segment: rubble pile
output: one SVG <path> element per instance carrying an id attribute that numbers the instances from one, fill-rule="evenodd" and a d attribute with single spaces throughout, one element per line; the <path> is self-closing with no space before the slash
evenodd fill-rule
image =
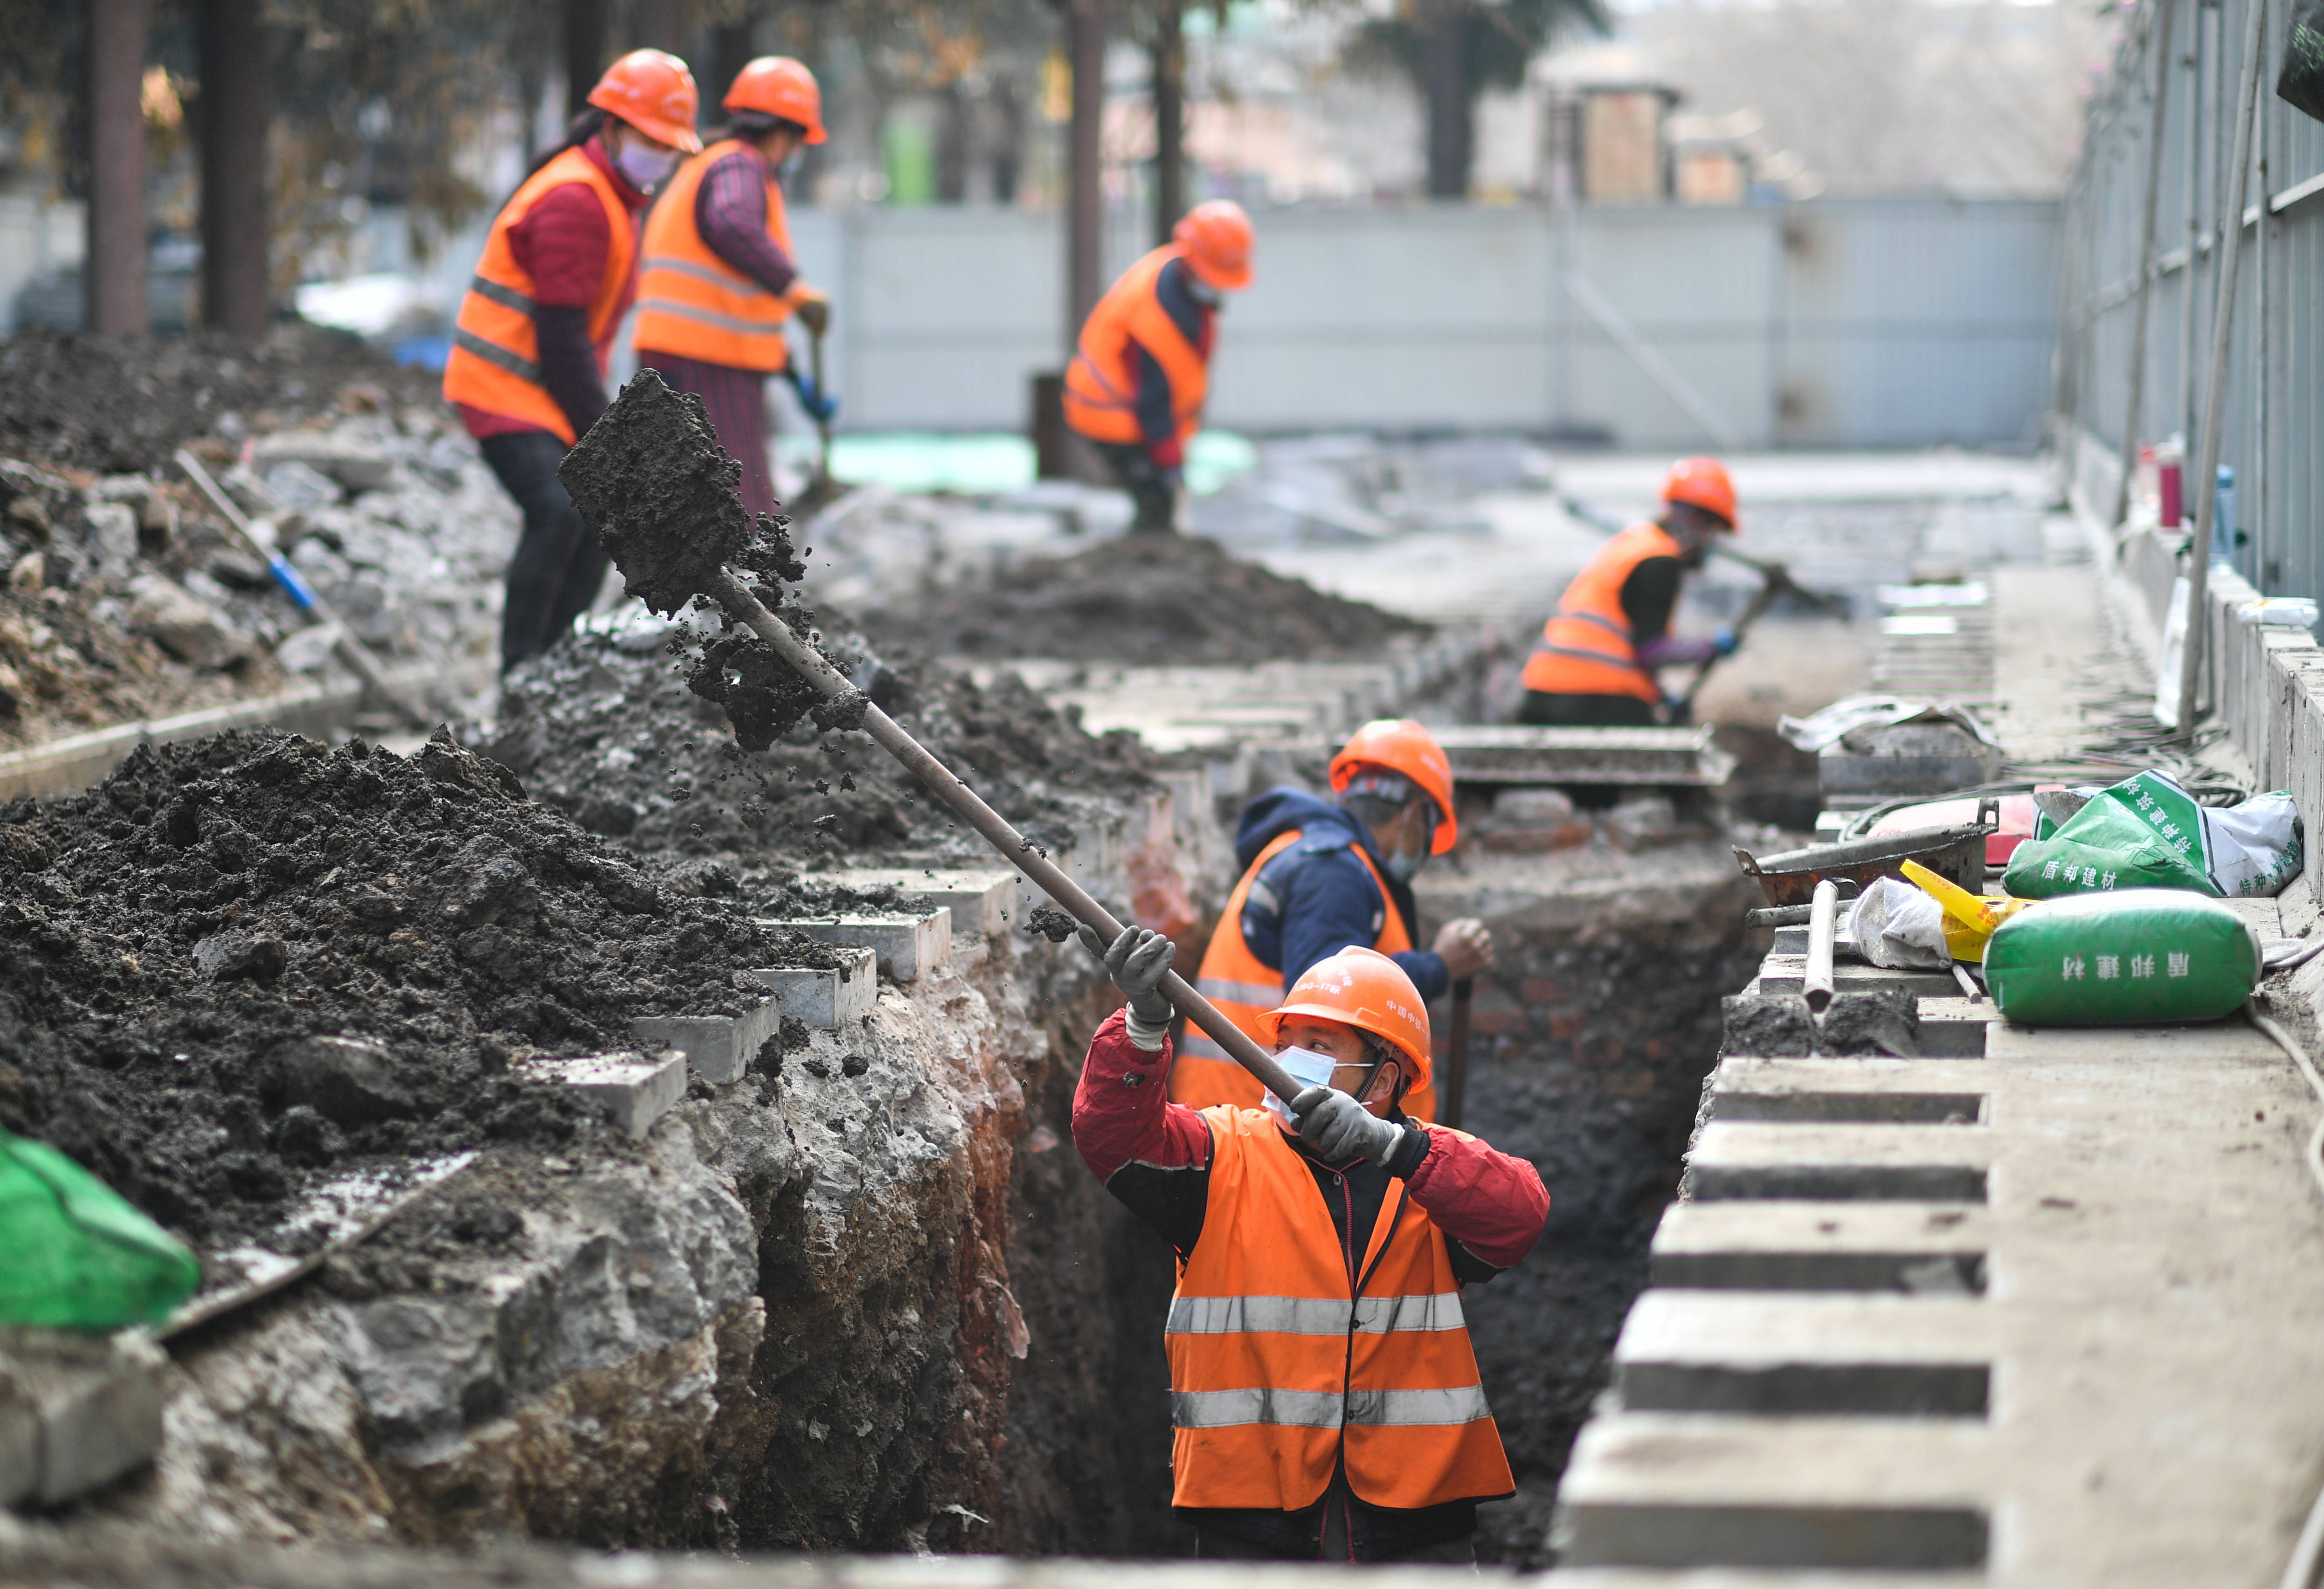
<path id="1" fill-rule="evenodd" d="M 14 801 L 0 815 L 0 1122 L 64 1150 L 165 1223 L 201 1238 L 233 1233 L 281 1204 L 307 1172 L 455 1150 L 497 1139 L 557 1143 L 586 1128 L 568 1105 L 509 1074 L 512 1060 L 628 1048 L 632 1017 L 733 1012 L 763 994 L 741 975 L 759 967 L 836 964 L 825 947 L 755 923 L 734 905 L 664 889 L 625 857 L 525 795 L 512 773 L 440 734 L 409 759 L 354 742 L 335 752 L 293 734 L 234 734 L 181 747 L 141 750 L 96 790 L 42 808 Z"/>
<path id="2" fill-rule="evenodd" d="M 1233 556 L 1216 541 L 1203 537 L 1132 534 L 1108 540 L 1068 559 L 1024 560 L 988 582 L 927 587 L 862 615 L 863 627 L 875 644 L 909 643 L 940 656 L 1035 657 L 1142 665 L 1243 665 L 1275 660 L 1373 659 L 1390 640 L 1429 633 L 1427 624 L 1361 602 L 1350 601 Z"/>
<path id="3" fill-rule="evenodd" d="M 259 528 L 364 642 L 388 660 L 488 667 L 497 626 L 500 576 L 518 534 L 519 518 L 456 424 L 436 402 L 397 402 L 410 374 L 367 354 L 301 365 L 319 335 L 284 332 L 238 360 L 198 345 L 152 344 L 143 350 L 155 375 L 124 375 L 110 342 L 37 335 L 0 342 L 0 371 L 39 371 L 0 392 L 0 750 L 135 718 L 193 710 L 281 689 L 294 676 L 331 672 L 334 631 L 304 618 L 256 556 L 171 463 L 173 446 L 189 444 Z M 200 377 L 251 403 L 272 393 L 285 407 L 242 410 L 195 403 Z M 47 391 L 47 409 L 26 397 Z"/>

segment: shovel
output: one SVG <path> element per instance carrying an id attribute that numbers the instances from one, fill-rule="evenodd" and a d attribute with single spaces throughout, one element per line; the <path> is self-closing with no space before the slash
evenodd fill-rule
<path id="1" fill-rule="evenodd" d="M 220 513 L 249 552 L 264 559 L 273 578 L 301 613 L 316 622 L 335 626 L 334 651 L 360 679 L 370 695 L 413 728 L 427 728 L 431 719 L 390 682 L 381 663 L 355 636 L 327 602 L 312 589 L 283 557 L 258 540 L 244 514 L 190 451 L 182 448 L 174 453 L 174 460 Z"/>
<path id="2" fill-rule="evenodd" d="M 1474 977 L 1462 977 L 1452 984 L 1445 1087 L 1440 1122 L 1449 1128 L 1459 1129 L 1463 1119 L 1474 984 Z"/>
<path id="3" fill-rule="evenodd" d="M 816 513 L 841 494 L 841 487 L 831 473 L 832 427 L 829 419 L 816 420 L 819 443 L 819 455 L 815 475 L 791 506 L 794 515 L 803 519 Z M 814 384 L 818 394 L 827 399 L 828 393 L 825 383 L 825 330 L 810 328 L 810 363 Z"/>

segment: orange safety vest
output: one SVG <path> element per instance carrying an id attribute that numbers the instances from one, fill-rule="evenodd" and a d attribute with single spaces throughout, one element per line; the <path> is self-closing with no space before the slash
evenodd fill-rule
<path id="1" fill-rule="evenodd" d="M 1405 1510 L 1511 1494 L 1515 1486 L 1480 1381 L 1444 1237 L 1398 1178 L 1392 1179 L 1351 1289 L 1344 1251 L 1313 1173 L 1268 1113 L 1217 1107 L 1204 1112 L 1213 1136 L 1204 1229 L 1181 1273 L 1165 1332 L 1172 1381 L 1174 1505 L 1294 1510 L 1314 1503 L 1342 1461 L 1352 1492 L 1370 1505 Z"/>
<path id="2" fill-rule="evenodd" d="M 647 221 L 642 247 L 642 273 L 633 338 L 636 347 L 688 357 L 728 367 L 772 373 L 788 367 L 788 351 L 781 328 L 795 309 L 793 299 L 770 292 L 759 282 L 731 266 L 703 241 L 696 224 L 696 199 L 701 181 L 715 160 L 749 146 L 731 138 L 714 144 L 687 162 L 661 192 Z M 795 258 L 780 186 L 770 174 L 767 186 L 767 236 L 787 256 Z"/>
<path id="3" fill-rule="evenodd" d="M 610 178 L 578 146 L 558 153 L 522 184 L 495 218 L 456 319 L 441 391 L 445 400 L 534 424 L 572 444 L 577 439 L 563 411 L 540 381 L 532 277 L 517 262 L 509 240 L 511 231 L 551 189 L 576 181 L 591 188 L 607 212 L 609 245 L 604 278 L 589 309 L 588 334 L 600 349 L 609 346 L 613 314 L 627 287 L 636 258 L 636 237 L 629 210 Z"/>
<path id="4" fill-rule="evenodd" d="M 1134 444 L 1143 440 L 1135 407 L 1137 379 L 1130 356 L 1133 343 L 1154 356 L 1169 382 L 1177 439 L 1183 442 L 1193 435 L 1207 393 L 1207 370 L 1204 356 L 1186 337 L 1159 301 L 1156 285 L 1162 268 L 1185 252 L 1175 243 L 1153 250 L 1130 267 L 1104 294 L 1087 319 L 1065 379 L 1064 405 L 1067 424 L 1081 435 L 1103 443 Z"/>
<path id="5" fill-rule="evenodd" d="M 1250 891 L 1265 864 L 1302 837 L 1301 829 L 1284 832 L 1262 850 L 1233 890 L 1199 969 L 1196 988 L 1263 1049 L 1270 1046 L 1259 1030 L 1259 1017 L 1282 1005 L 1285 994 L 1284 977 L 1253 955 L 1242 935 L 1240 919 Z M 1262 1108 L 1265 1093 L 1261 1084 L 1206 1035 L 1190 1025 L 1176 1045 L 1167 1086 L 1171 1101 L 1198 1109 L 1223 1104 L 1240 1110 Z M 1371 948 L 1390 956 L 1413 948 L 1412 940 L 1384 878 L 1360 845 L 1351 846 L 1381 892 L 1380 921 Z M 1401 1105 L 1407 1117 L 1425 1122 L 1434 1120 L 1436 1097 L 1432 1079 L 1411 1088 Z"/>
<path id="6" fill-rule="evenodd" d="M 1654 557 L 1681 558 L 1683 549 L 1661 525 L 1649 522 L 1632 526 L 1611 538 L 1568 587 L 1523 670 L 1522 682 L 1528 690 L 1552 694 L 1623 695 L 1658 704 L 1662 696 L 1655 678 L 1637 661 L 1636 640 L 1619 598 L 1624 583 L 1640 563 Z"/>

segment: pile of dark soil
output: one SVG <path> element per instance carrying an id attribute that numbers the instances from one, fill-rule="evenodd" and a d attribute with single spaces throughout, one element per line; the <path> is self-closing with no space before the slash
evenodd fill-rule
<path id="1" fill-rule="evenodd" d="M 732 857 L 746 866 L 826 864 L 841 855 L 866 858 L 890 852 L 990 853 L 931 795 L 862 732 L 817 733 L 805 722 L 758 753 L 742 750 L 722 708 L 689 691 L 682 669 L 653 640 L 581 633 L 514 670 L 504 682 L 494 756 L 519 772 L 534 796 L 569 814 L 584 827 L 649 854 Z M 1146 752 L 1131 734 L 1091 736 L 1045 703 L 1011 673 L 985 687 L 939 665 L 900 657 L 857 664 L 878 702 L 1036 843 L 1055 846 L 1070 838 L 1075 795 L 1120 802 L 1147 787 Z"/>
<path id="2" fill-rule="evenodd" d="M 1035 657 L 1142 665 L 1195 664 L 1243 665 L 1275 660 L 1377 659 L 1384 641 L 1429 633 L 1426 624 L 1360 602 L 1341 598 L 1233 556 L 1213 540 L 1192 536 L 1131 535 L 1107 541 L 1069 559 L 1020 563 L 1001 587 L 927 589 L 914 604 L 865 615 L 864 630 L 876 645 L 908 642 L 936 655 Z"/>
<path id="3" fill-rule="evenodd" d="M 208 334 L 176 339 L 99 337 L 35 328 L 0 341 L 0 453 L 106 473 L 162 469 L 176 448 L 205 435 L 236 440 L 248 432 L 281 429 L 299 419 L 348 408 L 437 402 L 438 379 L 427 372 L 399 365 L 351 334 L 290 321 L 254 344 Z"/>
<path id="4" fill-rule="evenodd" d="M 824 947 L 754 925 L 742 909 L 665 886 L 522 791 L 512 774 L 441 735 L 409 760 L 354 743 L 336 752 L 292 734 L 235 734 L 182 747 L 142 749 L 98 789 L 42 809 L 21 799 L 0 811 L 0 1124 L 70 1154 L 167 1224 L 211 1239 L 263 1225 L 309 1171 L 457 1150 L 498 1139 L 555 1143 L 595 1129 L 566 1101 L 511 1075 L 512 1058 L 626 1048 L 632 1016 L 732 1012 L 754 994 L 737 977 L 754 967 L 836 963 Z"/>

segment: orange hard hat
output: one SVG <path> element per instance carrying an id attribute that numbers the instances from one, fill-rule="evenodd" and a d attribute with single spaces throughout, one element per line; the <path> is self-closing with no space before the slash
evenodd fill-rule
<path id="1" fill-rule="evenodd" d="M 1249 287 L 1255 277 L 1250 259 L 1254 240 L 1253 227 L 1241 207 L 1231 200 L 1210 200 L 1196 206 L 1175 225 L 1172 240 L 1180 247 L 1194 276 L 1210 286 L 1223 291 L 1238 291 Z"/>
<path id="2" fill-rule="evenodd" d="M 810 69 L 795 58 L 761 57 L 750 61 L 736 77 L 722 103 L 727 111 L 755 111 L 804 126 L 807 144 L 822 144 L 828 136 L 821 118 L 819 86 Z"/>
<path id="3" fill-rule="evenodd" d="M 622 120 L 648 136 L 688 153 L 698 152 L 703 146 L 695 128 L 698 109 L 698 93 L 687 65 L 677 56 L 654 49 L 640 49 L 623 55 L 612 64 L 587 97 L 587 102 Z"/>
<path id="4" fill-rule="evenodd" d="M 1458 836 L 1453 798 L 1453 780 L 1449 760 L 1434 736 L 1418 721 L 1381 719 L 1367 723 L 1355 732 L 1329 765 L 1329 780 L 1335 793 L 1343 793 L 1363 768 L 1384 768 L 1409 779 L 1429 795 L 1438 809 L 1439 818 L 1433 837 L 1431 855 L 1441 855 L 1453 849 Z"/>
<path id="5" fill-rule="evenodd" d="M 1277 1040 L 1284 1018 L 1303 1015 L 1342 1023 L 1379 1037 L 1405 1055 L 1415 1067 L 1407 1091 L 1425 1086 L 1430 1072 L 1431 1034 L 1427 1010 L 1410 978 L 1392 958 L 1370 948 L 1351 946 L 1309 966 L 1286 995 L 1283 1004 L 1258 1018 L 1262 1038 L 1271 1043 Z"/>
<path id="6" fill-rule="evenodd" d="M 1727 469 L 1719 460 L 1707 457 L 1692 457 L 1676 461 L 1668 472 L 1661 497 L 1665 503 L 1685 503 L 1718 516 L 1731 531 L 1738 526 L 1735 487 Z"/>

